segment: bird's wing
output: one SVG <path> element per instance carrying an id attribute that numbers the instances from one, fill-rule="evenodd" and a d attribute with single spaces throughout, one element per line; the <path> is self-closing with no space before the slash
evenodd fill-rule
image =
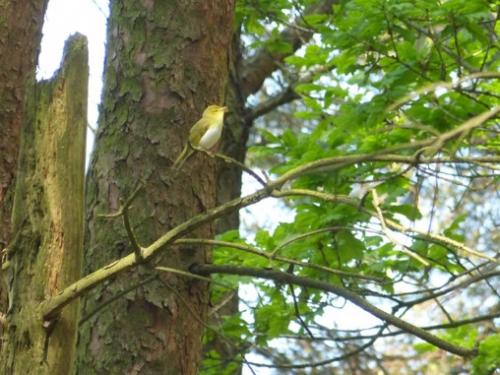
<path id="1" fill-rule="evenodd" d="M 203 117 L 200 120 L 194 124 L 190 131 L 189 137 L 189 141 L 191 145 L 196 146 L 198 146 L 201 138 L 206 132 L 209 128 L 211 123 L 210 121 Z"/>

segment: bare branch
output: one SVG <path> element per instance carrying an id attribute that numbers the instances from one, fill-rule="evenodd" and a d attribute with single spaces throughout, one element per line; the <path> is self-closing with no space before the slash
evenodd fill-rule
<path id="1" fill-rule="evenodd" d="M 138 263 L 143 262 L 142 248 L 139 244 L 136 237 L 130 224 L 129 217 L 129 209 L 131 205 L 136 198 L 138 194 L 143 187 L 143 183 L 140 181 L 138 181 L 135 188 L 133 192 L 125 201 L 120 208 L 116 213 L 99 215 L 98 217 L 103 218 L 114 218 L 122 216 L 124 227 L 126 231 L 133 250 L 136 256 Z"/>
<path id="2" fill-rule="evenodd" d="M 167 267 L 162 266 L 158 266 L 154 268 L 159 271 L 171 273 L 182 276 L 192 278 L 209 283 L 215 284 L 228 289 L 233 289 L 231 286 L 221 282 L 205 277 L 189 272 L 178 269 Z"/>
<path id="3" fill-rule="evenodd" d="M 236 165 L 238 167 L 250 175 L 258 182 L 263 186 L 266 186 L 266 182 L 255 172 L 250 168 L 243 163 L 233 158 L 223 154 L 219 153 L 213 153 L 202 148 L 193 146 L 192 147 L 194 150 L 202 152 L 208 155 L 209 157 L 222 159 L 224 162 Z"/>
<path id="4" fill-rule="evenodd" d="M 495 311 L 497 312 L 478 316 L 468 319 L 458 320 L 448 323 L 438 324 L 419 327 L 424 330 L 432 331 L 433 330 L 455 328 L 462 326 L 495 319 L 500 317 L 500 311 Z M 370 335 L 367 334 L 363 335 L 357 335 L 328 337 L 322 336 L 315 336 L 314 341 L 337 341 L 341 342 L 346 341 L 353 341 L 369 339 L 377 335 L 378 334 Z M 394 331 L 383 333 L 378 336 L 382 337 L 393 337 L 408 333 L 402 330 L 394 330 Z M 309 336 L 301 336 L 286 335 L 278 337 L 281 338 L 303 340 L 310 340 Z M 363 330 L 355 330 L 359 332 Z"/>
<path id="5" fill-rule="evenodd" d="M 381 278 L 353 273 L 332 268 L 312 263 L 299 261 L 294 259 L 275 255 L 272 253 L 268 253 L 246 244 L 241 244 L 232 242 L 206 239 L 187 238 L 183 238 L 175 241 L 175 244 L 190 244 L 211 245 L 224 247 L 228 247 L 250 253 L 267 259 L 271 261 L 273 260 L 295 265 L 306 268 L 314 269 L 343 277 L 348 277 L 380 282 L 383 281 Z"/>
<path id="6" fill-rule="evenodd" d="M 380 200 L 375 188 L 370 191 L 372 192 L 373 200 L 372 202 L 376 213 L 381 225 L 383 231 L 387 238 L 397 246 L 403 252 L 409 256 L 415 259 L 427 267 L 430 266 L 429 262 L 420 256 L 416 253 L 407 248 L 407 246 L 399 241 L 392 233 L 387 227 L 386 222 L 381 209 L 380 208 Z"/>
<path id="7" fill-rule="evenodd" d="M 462 77 L 455 81 L 451 82 L 437 82 L 429 84 L 411 92 L 411 93 L 403 97 L 392 104 L 388 108 L 388 112 L 395 109 L 419 96 L 427 94 L 434 91 L 438 88 L 445 89 L 453 89 L 459 87 L 461 83 L 472 80 L 477 79 L 500 79 L 500 72 L 478 72 Z"/>
<path id="8" fill-rule="evenodd" d="M 295 315 L 300 324 L 312 339 L 314 339 L 314 336 L 307 324 L 302 317 L 300 311 L 296 295 L 294 289 L 294 285 L 289 283 L 289 287 L 290 291 L 293 301 Z"/>
<path id="9" fill-rule="evenodd" d="M 261 102 L 249 111 L 245 116 L 245 121 L 248 123 L 272 111 L 278 107 L 284 104 L 288 103 L 292 101 L 300 98 L 300 96 L 294 91 L 294 87 L 291 85 L 278 94 L 274 96 L 263 102 Z"/>
<path id="10" fill-rule="evenodd" d="M 315 362 L 311 362 L 296 364 L 265 364 L 263 363 L 249 362 L 253 365 L 257 367 L 275 368 L 284 369 L 299 369 L 319 367 L 327 365 L 336 362 L 342 361 L 347 359 L 362 352 L 369 347 L 373 345 L 376 340 L 380 337 L 382 337 L 382 331 L 388 326 L 383 324 L 378 333 L 371 336 L 369 341 L 353 350 L 341 355 L 321 361 Z"/>
<path id="11" fill-rule="evenodd" d="M 319 289 L 342 297 L 381 320 L 397 327 L 404 331 L 420 338 L 425 341 L 434 345 L 445 351 L 467 358 L 474 356 L 476 353 L 476 349 L 469 349 L 458 346 L 444 340 L 428 332 L 401 319 L 378 308 L 357 294 L 343 287 L 325 282 L 278 271 L 257 269 L 252 268 L 221 265 L 210 265 L 195 265 L 191 267 L 191 272 L 197 273 L 203 275 L 207 275 L 215 273 L 222 274 L 228 274 L 244 276 L 249 276 L 286 283 L 312 288 Z"/>

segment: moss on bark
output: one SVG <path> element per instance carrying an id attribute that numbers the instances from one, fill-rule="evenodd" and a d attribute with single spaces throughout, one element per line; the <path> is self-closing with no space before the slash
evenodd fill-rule
<path id="1" fill-rule="evenodd" d="M 145 182 L 145 188 L 138 196 L 130 211 L 132 225 L 140 243 L 147 244 L 178 223 L 215 205 L 216 201 L 215 163 L 204 155 L 196 154 L 176 176 L 170 168 L 185 142 L 189 129 L 207 105 L 223 103 L 228 73 L 228 53 L 233 23 L 233 1 L 206 1 L 158 2 L 121 0 L 113 2 L 108 28 L 108 46 L 105 73 L 105 89 L 98 133 L 87 186 L 88 218 L 89 222 L 85 268 L 89 272 L 132 251 L 121 220 L 105 220 L 97 218 L 99 214 L 113 212 L 119 208 L 121 200 L 130 195 L 139 179 Z M 93 311 L 105 301 L 131 285 L 138 283 L 154 272 L 149 264 L 129 271 L 124 275 L 92 291 L 85 299 L 83 313 L 90 316 L 82 328 L 79 342 L 78 373 L 86 373 L 90 367 L 97 374 L 124 373 L 195 374 L 198 370 L 202 345 L 203 322 L 208 306 L 208 288 L 206 283 L 167 274 L 162 274 L 161 279 L 133 291 L 94 315 Z M 153 263 L 186 270 L 193 263 L 209 262 L 210 253 L 208 248 L 168 248 Z M 214 235 L 213 225 L 206 225 L 195 232 L 198 237 L 210 238 Z"/>
<path id="2" fill-rule="evenodd" d="M 8 325 L 4 336 L 5 344 L 1 354 L 2 374 L 66 374 L 73 364 L 76 337 L 78 306 L 74 304 L 66 309 L 55 322 L 43 322 L 39 310 L 39 304 L 46 298 L 54 295 L 81 276 L 81 261 L 83 252 L 84 216 L 84 161 L 87 102 L 88 65 L 86 38 L 76 35 L 67 42 L 63 67 L 53 79 L 36 84 L 29 99 L 27 113 L 31 114 L 22 130 L 20 160 L 13 212 L 13 227 L 16 238 L 9 248 L 2 269 L 9 287 Z"/>

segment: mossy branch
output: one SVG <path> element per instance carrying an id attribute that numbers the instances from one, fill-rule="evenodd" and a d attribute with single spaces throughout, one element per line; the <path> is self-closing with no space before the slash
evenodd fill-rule
<path id="1" fill-rule="evenodd" d="M 116 213 L 99 215 L 98 217 L 103 218 L 116 218 L 122 216 L 124 227 L 137 259 L 138 263 L 143 262 L 142 248 L 139 244 L 134 232 L 130 223 L 129 214 L 129 209 L 131 205 L 136 198 L 138 194 L 144 186 L 141 180 L 136 185 L 136 186 L 133 192 L 125 201 L 120 208 Z"/>
<path id="2" fill-rule="evenodd" d="M 485 112 L 466 122 L 457 128 L 445 133 L 438 137 L 397 146 L 373 153 L 326 158 L 307 163 L 291 170 L 274 180 L 267 182 L 264 187 L 244 197 L 237 198 L 190 219 L 170 230 L 147 247 L 143 247 L 139 258 L 136 253 L 132 253 L 97 270 L 72 284 L 55 296 L 43 302 L 40 307 L 41 315 L 44 320 L 54 318 L 67 304 L 101 283 L 124 271 L 152 258 L 165 247 L 204 223 L 212 221 L 217 218 L 240 209 L 254 204 L 268 197 L 281 197 L 295 195 L 306 195 L 315 196 L 321 199 L 331 200 L 332 196 L 324 193 L 299 190 L 280 191 L 283 185 L 290 181 L 312 172 L 329 171 L 362 162 L 398 162 L 412 164 L 442 162 L 473 162 L 473 158 L 438 159 L 407 157 L 392 154 L 397 151 L 407 151 L 432 145 L 440 138 L 446 141 L 452 139 L 454 135 L 469 129 L 472 125 L 476 126 L 494 116 L 500 110 L 499 108 Z M 428 239 L 443 243 L 484 258 L 495 261 L 491 258 L 467 248 L 463 245 L 441 236 L 418 233 Z M 403 231 L 407 229 L 392 221 L 386 219 L 386 225 L 390 228 Z M 357 206 L 359 202 L 348 197 L 335 196 L 335 200 L 341 202 L 355 202 Z M 483 163 L 491 161 L 482 159 Z M 374 217 L 377 213 L 371 213 Z"/>

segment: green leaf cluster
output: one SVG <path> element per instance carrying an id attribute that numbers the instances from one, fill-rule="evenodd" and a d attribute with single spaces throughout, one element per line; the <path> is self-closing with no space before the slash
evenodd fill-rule
<path id="1" fill-rule="evenodd" d="M 435 278 L 448 277 L 451 281 L 478 261 L 449 243 L 430 238 L 427 233 L 436 233 L 450 240 L 474 247 L 482 242 L 469 236 L 466 228 L 479 223 L 456 200 L 460 195 L 479 205 L 488 199 L 472 195 L 481 190 L 486 198 L 497 180 L 483 164 L 447 165 L 416 165 L 420 157 L 465 158 L 498 155 L 498 126 L 494 119 L 421 150 L 407 146 L 439 137 L 462 126 L 473 117 L 499 105 L 499 79 L 492 75 L 499 67 L 497 7 L 491 2 L 480 0 L 450 0 L 443 2 L 424 0 L 354 0 L 335 2 L 332 14 L 303 14 L 299 26 L 314 31 L 314 37 L 295 52 L 293 47 L 282 40 L 282 33 L 301 12 L 320 1 L 242 0 L 237 3 L 237 21 L 249 56 L 261 50 L 286 55 L 275 74 L 276 81 L 268 83 L 259 97 L 264 100 L 284 87 L 292 87 L 299 99 L 256 121 L 256 143 L 249 148 L 249 159 L 267 166 L 270 176 L 280 176 L 300 166 L 326 158 L 338 158 L 338 165 L 308 171 L 286 185 L 285 189 L 301 189 L 340 198 L 327 200 L 317 196 L 303 194 L 286 199 L 292 221 L 278 224 L 273 230 L 256 228 L 253 241 L 242 238 L 236 230 L 219 238 L 252 247 L 268 257 L 226 247 L 214 248 L 215 263 L 278 270 L 346 287 L 366 297 L 375 294 L 386 296 L 411 287 L 430 288 Z M 261 348 L 284 335 L 308 333 L 303 324 L 313 323 L 334 300 L 320 292 L 252 280 L 258 298 L 246 307 L 251 320 L 239 318 L 236 332 Z M 493 334 L 480 342 L 479 355 L 472 363 L 477 374 L 485 373 L 498 365 L 498 336 Z M 477 344 L 479 334 L 475 325 L 446 331 L 440 337 L 451 343 L 470 348 Z M 389 160 L 343 163 L 341 158 L 384 153 L 415 159 L 414 164 Z M 323 267 L 322 269 L 291 264 L 278 257 Z M 421 356 L 429 352 L 428 343 L 413 346 Z M 249 284 L 249 278 L 232 278 L 232 283 Z M 413 229 L 426 227 L 418 232 L 394 230 L 397 226 Z M 339 276 L 336 271 L 364 277 Z M 370 189 L 375 189 L 380 201 L 375 201 Z"/>

